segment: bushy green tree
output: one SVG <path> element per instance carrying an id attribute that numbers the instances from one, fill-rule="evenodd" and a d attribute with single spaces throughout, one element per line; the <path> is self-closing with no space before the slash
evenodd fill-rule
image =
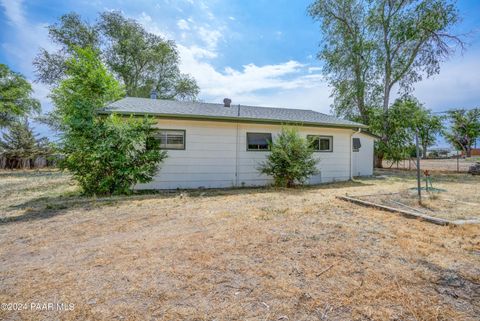
<path id="1" fill-rule="evenodd" d="M 369 32 L 368 17 L 371 7 L 370 3 L 359 0 L 316 0 L 308 7 L 308 12 L 311 17 L 320 23 L 322 34 L 320 49 L 317 57 L 324 62 L 323 71 L 332 88 L 333 105 L 332 109 L 336 115 L 363 122 L 368 125 L 369 109 L 373 106 L 380 104 L 379 93 L 380 88 L 377 83 L 377 76 L 375 68 L 376 52 L 377 46 L 374 35 Z"/>
<path id="2" fill-rule="evenodd" d="M 390 114 L 392 91 L 398 89 L 401 94 L 410 93 L 414 84 L 424 78 L 439 73 L 441 62 L 453 54 L 457 47 L 464 48 L 463 40 L 452 32 L 453 28 L 459 21 L 459 15 L 454 0 L 395 1 L 391 0 L 315 0 L 309 9 L 312 17 L 321 23 L 322 33 L 322 48 L 318 56 L 325 62 L 324 71 L 333 89 L 334 104 L 333 109 L 339 115 L 362 121 L 366 124 L 377 126 L 378 119 L 369 119 L 371 113 L 381 117 L 382 125 L 375 133 L 380 136 L 383 146 L 393 145 L 397 142 L 390 143 L 390 133 L 395 131 L 390 128 L 397 125 L 388 121 L 393 120 Z M 384 155 L 383 148 L 378 148 L 376 155 L 376 165 L 381 168 Z"/>
<path id="3" fill-rule="evenodd" d="M 34 134 L 32 129 L 29 124 L 28 119 L 24 117 L 24 119 L 13 122 L 7 127 L 7 131 L 4 132 L 0 141 L 0 154 L 5 158 L 7 162 L 6 166 L 12 168 L 28 168 L 33 167 L 34 160 L 38 157 L 43 156 L 46 158 L 52 154 L 53 148 L 46 137 L 38 138 L 38 135 Z"/>
<path id="4" fill-rule="evenodd" d="M 179 68 L 180 58 L 174 41 L 168 41 L 157 35 L 148 32 L 135 20 L 126 18 L 119 12 L 106 11 L 100 14 L 98 29 L 106 40 L 107 45 L 103 51 L 106 63 L 110 70 L 121 79 L 124 84 L 128 96 L 141 97 L 149 97 L 151 90 L 155 89 L 159 98 L 170 99 L 194 100 L 199 92 L 199 88 L 194 79 L 187 75 L 181 74 Z"/>
<path id="5" fill-rule="evenodd" d="M 77 149 L 66 156 L 65 166 L 74 173 L 74 176 L 82 187 L 84 192 L 89 195 L 96 194 L 129 194 L 136 183 L 145 183 L 150 181 L 157 172 L 159 163 L 166 157 L 166 152 L 159 149 L 159 142 L 153 136 L 152 122 L 147 119 L 136 119 L 132 117 L 128 119 L 112 115 L 104 119 L 95 121 L 94 128 L 96 135 L 96 143 L 91 142 L 83 151 Z"/>
<path id="6" fill-rule="evenodd" d="M 418 129 L 419 140 L 422 147 L 423 154 L 422 155 L 425 159 L 427 155 L 427 149 L 435 144 L 437 140 L 437 136 L 442 133 L 443 126 L 442 122 L 445 117 L 437 116 L 432 114 L 431 110 L 425 109 L 424 108 L 424 112 L 420 114 L 418 121 L 417 129 Z"/>
<path id="7" fill-rule="evenodd" d="M 179 67 L 180 59 L 176 45 L 173 41 L 164 39 L 158 35 L 146 31 L 144 27 L 134 20 L 124 17 L 119 11 L 105 11 L 99 15 L 98 23 L 92 24 L 85 21 L 76 13 L 69 13 L 61 16 L 58 22 L 48 27 L 50 40 L 60 49 L 52 53 L 42 48 L 34 61 L 38 81 L 56 86 L 66 75 L 67 66 L 66 62 L 75 52 L 76 47 L 90 47 L 99 51 L 108 69 L 124 85 L 127 96 L 136 97 L 149 97 L 151 90 L 155 89 L 159 98 L 185 100 L 195 100 L 199 92 L 199 88 L 195 80 L 188 75 L 181 73 Z"/>
<path id="8" fill-rule="evenodd" d="M 85 194 L 117 194 L 128 193 L 134 184 L 140 182 L 148 182 L 155 173 L 159 164 L 166 156 L 165 152 L 161 151 L 152 134 L 151 120 L 147 118 L 142 119 L 109 117 L 102 117 L 97 114 L 98 109 L 104 107 L 107 103 L 118 99 L 124 96 L 124 91 L 100 60 L 98 51 L 91 48 L 82 48 L 76 47 L 71 58 L 66 61 L 65 79 L 52 91 L 52 99 L 55 105 L 55 110 L 62 127 L 62 150 L 65 156 L 61 164 L 63 168 L 68 169 L 79 183 Z"/>
<path id="9" fill-rule="evenodd" d="M 373 109 L 370 117 L 371 121 L 371 130 L 375 132 L 382 132 L 384 129 L 383 125 L 385 120 L 390 124 L 384 133 L 390 138 L 387 140 L 380 140 L 376 145 L 376 153 L 381 153 L 385 159 L 396 161 L 402 160 L 408 157 L 412 154 L 412 147 L 414 143 L 415 135 L 418 133 L 420 143 L 422 143 L 423 155 L 425 155 L 427 147 L 435 143 L 436 136 L 440 131 L 442 125 L 440 117 L 432 115 L 431 111 L 427 109 L 415 98 L 411 96 L 406 96 L 396 100 L 389 109 L 388 115 L 384 115 L 383 110 L 379 108 Z"/>
<path id="10" fill-rule="evenodd" d="M 33 92 L 31 84 L 27 81 L 23 75 L 12 71 L 5 64 L 0 64 L 0 128 L 8 125 L 21 117 L 26 116 L 32 112 L 40 112 L 40 102 L 32 97 Z"/>
<path id="11" fill-rule="evenodd" d="M 291 187 L 297 184 L 302 184 L 312 175 L 318 172 L 316 166 L 318 159 L 314 158 L 313 151 L 308 140 L 300 136 L 298 132 L 295 128 L 290 128 L 284 127 L 279 135 L 269 144 L 271 151 L 267 158 L 267 160 L 260 165 L 259 169 L 261 173 L 273 176 L 275 185 L 283 187 Z"/>
<path id="12" fill-rule="evenodd" d="M 467 157 L 471 157 L 471 153 L 472 147 L 476 139 L 480 137 L 480 109 L 474 109 L 470 110 L 453 110 L 448 113 L 448 117 L 451 123 L 451 127 L 449 131 L 445 131 L 445 136 L 450 143 L 458 150 L 462 150 L 466 155 Z"/>

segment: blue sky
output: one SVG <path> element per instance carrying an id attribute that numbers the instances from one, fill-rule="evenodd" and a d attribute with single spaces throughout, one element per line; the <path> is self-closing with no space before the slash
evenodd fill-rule
<path id="1" fill-rule="evenodd" d="M 201 89 L 200 99 L 211 102 L 221 102 L 223 97 L 230 97 L 234 103 L 311 109 L 329 113 L 331 104 L 330 91 L 320 72 L 321 62 L 315 59 L 321 37 L 318 26 L 305 12 L 311 1 L 279 1 L 253 0 L 241 1 L 195 0 L 132 1 L 120 0 L 38 1 L 0 0 L 0 62 L 8 65 L 14 70 L 23 73 L 30 80 L 34 79 L 32 60 L 39 48 L 54 49 L 47 36 L 46 26 L 54 22 L 64 13 L 75 11 L 91 22 L 95 21 L 98 13 L 105 10 L 121 10 L 126 16 L 137 19 L 147 30 L 176 41 L 182 59 L 181 70 L 196 77 Z M 468 48 L 463 54 L 459 53 L 442 65 L 441 73 L 416 85 L 415 94 L 427 107 L 437 111 L 460 107 L 472 108 L 480 105 L 480 10 L 480 1 L 457 1 L 462 21 L 455 29 L 456 33 L 467 33 Z M 41 99 L 44 112 L 50 110 L 51 105 L 47 98 L 48 88 L 40 84 L 34 84 L 35 95 Z M 43 126 L 36 127 L 43 134 L 48 132 Z"/>

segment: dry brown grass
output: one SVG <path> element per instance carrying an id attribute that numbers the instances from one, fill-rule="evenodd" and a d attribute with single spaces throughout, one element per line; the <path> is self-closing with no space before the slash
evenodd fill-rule
<path id="1" fill-rule="evenodd" d="M 476 157 L 472 157 L 470 158 L 459 158 L 457 163 L 457 159 L 421 159 L 421 169 L 424 170 L 426 169 L 435 171 L 452 172 L 467 172 L 472 164 L 473 165 L 476 161 L 480 161 L 480 158 Z M 403 169 L 416 170 L 415 163 L 416 159 L 409 160 L 399 161 L 398 163 L 390 161 L 384 160 L 383 164 L 384 168 L 395 169 Z"/>
<path id="2" fill-rule="evenodd" d="M 395 191 L 413 184 L 412 178 L 394 176 L 294 190 L 250 189 L 219 191 L 204 191 L 146 195 L 108 200 L 83 199 L 72 195 L 76 188 L 68 184 L 68 177 L 59 173 L 21 174 L 0 173 L 1 212 L 0 231 L 0 302 L 66 302 L 75 304 L 73 311 L 0 311 L 0 319 L 11 320 L 367 320 L 477 320 L 480 313 L 480 226 L 444 227 L 409 219 L 393 214 L 361 207 L 335 199 L 339 195 Z M 444 178 L 451 191 L 478 185 L 480 178 Z"/>
<path id="3" fill-rule="evenodd" d="M 462 220 L 480 221 L 480 188 L 479 179 L 473 176 L 466 174 L 450 174 L 443 172 L 434 172 L 432 176 L 434 190 L 425 191 L 425 184 L 424 177 L 422 177 L 422 201 L 419 205 L 417 193 L 415 173 L 389 170 L 385 171 L 378 170 L 377 173 L 386 175 L 390 179 L 402 183 L 396 185 L 393 193 L 369 193 L 365 196 L 357 195 L 355 197 L 378 204 L 384 205 L 412 212 L 418 212 L 430 216 L 446 219 L 451 221 Z"/>

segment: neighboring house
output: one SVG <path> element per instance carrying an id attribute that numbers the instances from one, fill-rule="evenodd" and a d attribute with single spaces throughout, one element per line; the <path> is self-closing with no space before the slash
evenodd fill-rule
<path id="1" fill-rule="evenodd" d="M 337 118 L 324 114 L 309 110 L 231 105 L 231 99 L 225 99 L 223 104 L 177 101 L 128 97 L 113 103 L 102 110 L 102 114 L 139 115 L 149 115 L 157 118 L 158 135 L 162 147 L 168 151 L 168 157 L 161 165 L 161 169 L 150 183 L 137 185 L 136 189 L 216 188 L 240 186 L 259 186 L 271 183 L 273 178 L 259 173 L 258 166 L 265 159 L 269 152 L 268 141 L 275 140 L 283 125 L 297 126 L 301 135 L 312 139 L 316 157 L 320 160 L 318 164 L 319 174 L 310 178 L 309 184 L 348 180 L 355 176 L 368 176 L 373 174 L 373 154 L 375 137 L 363 132 L 365 125 Z"/>
<path id="2" fill-rule="evenodd" d="M 452 148 L 446 147 L 434 147 L 426 149 L 428 150 L 426 154 L 427 158 L 448 158 L 456 155 L 456 152 L 451 149 Z"/>

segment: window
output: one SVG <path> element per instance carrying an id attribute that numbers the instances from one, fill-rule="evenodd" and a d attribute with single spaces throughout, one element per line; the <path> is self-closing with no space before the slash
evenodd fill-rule
<path id="1" fill-rule="evenodd" d="M 353 152 L 359 152 L 359 150 L 361 146 L 360 138 L 353 138 L 352 143 Z"/>
<path id="2" fill-rule="evenodd" d="M 247 133 L 247 150 L 250 151 L 266 151 L 270 150 L 269 142 L 273 141 L 272 140 L 272 136 L 271 133 Z"/>
<path id="3" fill-rule="evenodd" d="M 307 138 L 310 142 L 311 146 L 312 147 L 314 151 L 325 152 L 332 152 L 333 150 L 333 137 L 331 136 L 320 136 L 308 135 Z"/>
<path id="4" fill-rule="evenodd" d="M 160 140 L 160 149 L 181 150 L 185 150 L 185 130 L 173 130 L 161 129 L 156 132 L 156 137 Z"/>

